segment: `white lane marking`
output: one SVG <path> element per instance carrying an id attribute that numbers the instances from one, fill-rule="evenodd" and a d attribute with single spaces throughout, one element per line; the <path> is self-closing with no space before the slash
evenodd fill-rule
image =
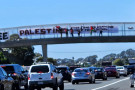
<path id="1" fill-rule="evenodd" d="M 120 82 L 125 80 L 129 79 L 129 77 L 115 82 L 113 83 L 111 83 L 107 85 L 100 87 L 93 89 L 91 90 L 96 90 L 107 87 Z"/>

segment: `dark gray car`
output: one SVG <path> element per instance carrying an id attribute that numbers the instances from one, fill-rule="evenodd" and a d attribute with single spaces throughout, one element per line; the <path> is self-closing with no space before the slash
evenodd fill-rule
<path id="1" fill-rule="evenodd" d="M 15 90 L 14 83 L 14 82 L 13 78 L 7 75 L 7 73 L 3 70 L 4 69 L 0 67 L 0 90 Z"/>

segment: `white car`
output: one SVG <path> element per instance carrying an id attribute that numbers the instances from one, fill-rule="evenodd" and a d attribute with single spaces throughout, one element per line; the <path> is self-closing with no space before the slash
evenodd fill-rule
<path id="1" fill-rule="evenodd" d="M 35 88 L 39 90 L 41 90 L 41 88 L 50 87 L 54 89 L 52 90 L 57 90 L 59 86 L 59 88 L 60 90 L 64 90 L 64 88 L 63 77 L 61 73 L 57 72 L 57 71 L 54 65 L 50 64 L 39 64 L 35 65 L 32 65 L 29 70 L 28 77 L 28 84 L 29 90 L 34 90 Z"/>
<path id="2" fill-rule="evenodd" d="M 116 67 L 120 74 L 121 75 L 127 76 L 127 68 L 126 68 L 123 66 L 116 66 Z"/>

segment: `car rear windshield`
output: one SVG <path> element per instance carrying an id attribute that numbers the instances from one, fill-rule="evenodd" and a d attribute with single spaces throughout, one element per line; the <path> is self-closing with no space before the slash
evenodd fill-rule
<path id="1" fill-rule="evenodd" d="M 117 67 L 117 69 L 124 69 L 124 67 Z"/>
<path id="2" fill-rule="evenodd" d="M 116 68 L 105 68 L 105 70 L 116 70 Z"/>
<path id="3" fill-rule="evenodd" d="M 134 66 L 132 65 L 130 65 L 126 68 L 134 68 Z"/>
<path id="4" fill-rule="evenodd" d="M 75 69 L 74 72 L 88 72 L 88 70 L 86 69 Z"/>
<path id="5" fill-rule="evenodd" d="M 49 69 L 47 65 L 43 65 L 41 66 L 34 66 L 31 68 L 31 72 L 34 72 L 39 73 L 37 72 L 48 73 L 49 71 Z"/>
<path id="6" fill-rule="evenodd" d="M 66 71 L 68 69 L 66 68 L 62 67 L 64 68 L 57 68 L 58 71 Z"/>
<path id="7" fill-rule="evenodd" d="M 15 71 L 13 66 L 0 66 L 8 73 L 14 73 Z"/>
<path id="8" fill-rule="evenodd" d="M 102 71 L 104 69 L 100 68 L 96 68 L 95 71 Z"/>

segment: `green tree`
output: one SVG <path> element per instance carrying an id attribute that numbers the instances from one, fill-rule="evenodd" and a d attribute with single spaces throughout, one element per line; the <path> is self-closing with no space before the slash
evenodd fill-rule
<path id="1" fill-rule="evenodd" d="M 31 65 L 33 63 L 33 59 L 35 54 L 34 53 L 34 47 L 30 46 L 24 46 L 22 47 L 17 47 L 7 49 L 10 50 L 13 57 L 15 57 L 15 60 L 12 62 L 10 63 L 16 63 L 22 65 Z M 10 36 L 10 40 L 9 41 L 21 40 L 19 39 L 21 39 L 18 34 L 14 34 Z M 9 59 L 10 61 L 10 56 Z"/>
<path id="2" fill-rule="evenodd" d="M 124 62 L 120 59 L 116 59 L 113 63 L 113 65 L 123 66 L 124 64 Z"/>
<path id="3" fill-rule="evenodd" d="M 4 53 L 0 51 L 0 64 L 5 64 L 9 63 L 8 59 L 2 54 Z"/>
<path id="4" fill-rule="evenodd" d="M 47 62 L 53 63 L 51 64 L 57 65 L 57 63 L 56 59 L 50 58 L 46 59 L 49 61 Z M 43 57 L 42 56 L 38 58 L 37 57 L 36 63 L 41 62 L 43 61 Z"/>

